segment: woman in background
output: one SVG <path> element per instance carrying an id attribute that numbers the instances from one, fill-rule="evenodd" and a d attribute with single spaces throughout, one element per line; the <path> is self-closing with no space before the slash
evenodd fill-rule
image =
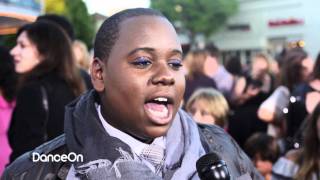
<path id="1" fill-rule="evenodd" d="M 292 138 L 295 136 L 299 136 L 297 132 L 303 121 L 307 116 L 307 115 L 312 113 L 315 107 L 320 101 L 320 54 L 319 54 L 316 60 L 314 68 L 310 78 L 308 81 L 301 84 L 295 87 L 291 95 L 291 100 L 289 104 L 289 110 L 287 120 L 287 135 Z"/>
<path id="2" fill-rule="evenodd" d="M 188 73 L 186 76 L 186 85 L 184 97 L 184 102 L 187 102 L 190 97 L 195 90 L 199 88 L 206 88 L 204 87 L 211 88 L 216 88 L 216 84 L 214 80 L 206 75 L 205 76 L 204 69 L 204 65 L 207 59 L 207 55 L 206 51 L 202 50 L 195 50 L 190 52 L 189 59 L 188 63 L 187 63 L 189 67 L 187 67 L 188 71 Z"/>
<path id="3" fill-rule="evenodd" d="M 273 180 L 292 180 L 290 179 L 299 180 L 320 180 L 320 104 L 318 104 L 312 114 L 306 120 L 306 128 L 303 130 L 304 134 L 303 140 L 303 144 L 302 148 L 289 151 L 285 156 L 280 158 L 273 167 Z"/>
<path id="4" fill-rule="evenodd" d="M 252 62 L 250 70 L 244 76 L 239 78 L 235 83 L 233 91 L 233 96 L 230 103 L 231 105 L 232 113 L 229 118 L 229 126 L 228 131 L 233 138 L 238 142 L 241 147 L 243 147 L 246 140 L 252 135 L 257 132 L 267 132 L 267 123 L 261 121 L 257 115 L 257 111 L 260 105 L 269 95 L 272 91 L 273 87 L 273 81 L 269 71 L 270 66 L 269 62 L 269 58 L 266 54 L 259 53 L 252 58 Z"/>
<path id="5" fill-rule="evenodd" d="M 73 43 L 73 50 L 75 57 L 77 65 L 81 68 L 87 72 L 89 71 L 90 63 L 90 57 L 87 46 L 80 40 L 75 40 Z"/>
<path id="6" fill-rule="evenodd" d="M 7 49 L 1 46 L 0 49 L 0 177 L 6 165 L 9 161 L 9 157 L 11 150 L 8 140 L 7 133 L 9 126 L 11 118 L 12 112 L 15 106 L 16 89 L 17 77 L 15 71 L 13 58 L 12 57 Z"/>
<path id="7" fill-rule="evenodd" d="M 9 132 L 9 140 L 13 151 L 10 158 L 11 161 L 23 153 L 32 149 L 46 141 L 51 139 L 63 133 L 64 119 L 64 106 L 78 96 L 85 90 L 85 86 L 77 69 L 75 63 L 73 56 L 71 43 L 64 32 L 57 25 L 44 21 L 41 21 L 30 24 L 28 24 L 19 29 L 17 36 L 17 44 L 11 51 L 15 64 L 15 71 L 21 75 L 17 99 L 16 107 L 13 114 Z"/>
<path id="8" fill-rule="evenodd" d="M 318 84 L 317 77 L 319 77 L 318 72 L 319 64 L 314 70 L 312 80 L 308 83 L 314 64 L 311 58 L 309 58 L 307 53 L 301 48 L 295 48 L 287 51 L 283 58 L 281 65 L 281 84 L 267 100 L 262 103 L 258 111 L 259 118 L 265 122 L 269 123 L 268 132 L 274 136 L 281 139 L 281 153 L 284 153 L 293 148 L 294 148 L 295 141 L 298 130 L 301 123 L 305 118 L 307 114 L 306 106 L 307 92 L 314 91 L 312 101 L 319 101 L 320 97 L 316 91 L 317 88 L 320 89 L 319 85 L 311 87 L 309 84 Z M 312 103 L 313 109 L 317 103 Z M 312 110 L 308 112 L 312 113 Z"/>

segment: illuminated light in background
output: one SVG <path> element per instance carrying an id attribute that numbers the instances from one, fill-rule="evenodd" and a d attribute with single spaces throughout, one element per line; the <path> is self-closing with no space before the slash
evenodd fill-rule
<path id="1" fill-rule="evenodd" d="M 297 102 L 296 101 L 296 98 L 293 96 L 290 97 L 290 102 L 293 103 Z"/>
<path id="2" fill-rule="evenodd" d="M 181 5 L 180 6 L 179 4 L 175 6 L 175 11 L 179 13 L 182 12 L 183 9 Z"/>
<path id="3" fill-rule="evenodd" d="M 298 46 L 301 47 L 305 47 L 305 41 L 301 40 L 299 41 L 298 42 Z"/>

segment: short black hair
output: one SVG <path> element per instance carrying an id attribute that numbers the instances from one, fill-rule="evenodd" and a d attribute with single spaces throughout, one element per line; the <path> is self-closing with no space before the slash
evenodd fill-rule
<path id="1" fill-rule="evenodd" d="M 219 58 L 220 54 L 220 52 L 217 46 L 213 43 L 208 43 L 207 45 L 206 43 L 205 49 L 209 54 L 210 56 L 214 57 Z"/>
<path id="2" fill-rule="evenodd" d="M 233 56 L 229 59 L 228 59 L 225 65 L 226 70 L 233 75 L 242 76 L 243 74 L 242 66 L 240 58 L 236 56 Z"/>
<path id="3" fill-rule="evenodd" d="M 156 16 L 163 17 L 165 18 L 163 14 L 160 12 L 156 10 L 148 8 L 136 8 L 134 9 L 130 9 L 124 10 L 113 15 L 107 19 L 106 19 L 97 32 L 94 44 L 94 57 L 96 57 L 102 60 L 108 59 L 109 56 L 112 48 L 119 37 L 119 33 L 120 29 L 119 26 L 121 22 L 125 20 L 133 17 L 142 16 Z"/>
<path id="4" fill-rule="evenodd" d="M 71 23 L 66 17 L 60 15 L 54 14 L 44 14 L 46 15 L 38 16 L 36 21 L 48 21 L 52 22 L 56 24 L 63 29 L 71 40 L 72 41 L 74 41 L 75 38 L 73 25 Z"/>
<path id="5" fill-rule="evenodd" d="M 252 160 L 257 160 L 257 155 L 262 160 L 266 161 L 267 160 L 272 161 L 270 162 L 275 163 L 279 156 L 280 151 L 279 147 L 275 138 L 265 133 L 259 132 L 257 132 L 248 138 L 244 146 L 244 150 L 247 154 Z"/>

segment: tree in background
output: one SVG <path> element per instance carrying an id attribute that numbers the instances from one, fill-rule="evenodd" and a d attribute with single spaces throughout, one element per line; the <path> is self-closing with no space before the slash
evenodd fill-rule
<path id="1" fill-rule="evenodd" d="M 207 38 L 223 26 L 224 26 L 228 18 L 236 12 L 238 5 L 236 0 L 151 0 L 151 7 L 159 10 L 167 17 L 168 17 L 170 21 L 175 22 L 175 25 L 181 26 L 180 28 L 184 29 L 188 31 L 191 44 L 195 43 L 195 36 L 198 34 L 202 34 Z"/>
<path id="2" fill-rule="evenodd" d="M 47 13 L 51 13 L 60 14 L 60 15 L 65 13 L 66 12 L 66 8 L 65 1 L 63 0 L 45 0 L 45 12 Z"/>
<path id="3" fill-rule="evenodd" d="M 88 12 L 87 8 L 85 4 L 82 0 L 46 0 L 45 3 L 45 13 L 53 13 L 63 15 L 67 17 L 70 21 L 74 27 L 75 35 L 76 38 L 81 40 L 86 43 L 86 44 L 90 49 L 92 46 L 94 31 L 94 23 L 91 17 Z"/>

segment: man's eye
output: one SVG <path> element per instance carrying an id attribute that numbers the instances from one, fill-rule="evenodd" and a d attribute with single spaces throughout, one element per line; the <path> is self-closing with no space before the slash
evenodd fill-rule
<path id="1" fill-rule="evenodd" d="M 148 59 L 150 58 L 144 57 L 140 57 L 136 59 L 132 62 L 130 63 L 139 68 L 145 68 L 152 64 L 151 60 Z"/>
<path id="2" fill-rule="evenodd" d="M 179 68 L 183 66 L 182 64 L 182 61 L 180 60 L 170 60 L 168 64 L 169 64 L 169 67 L 170 65 L 173 69 L 177 70 L 181 69 Z"/>

